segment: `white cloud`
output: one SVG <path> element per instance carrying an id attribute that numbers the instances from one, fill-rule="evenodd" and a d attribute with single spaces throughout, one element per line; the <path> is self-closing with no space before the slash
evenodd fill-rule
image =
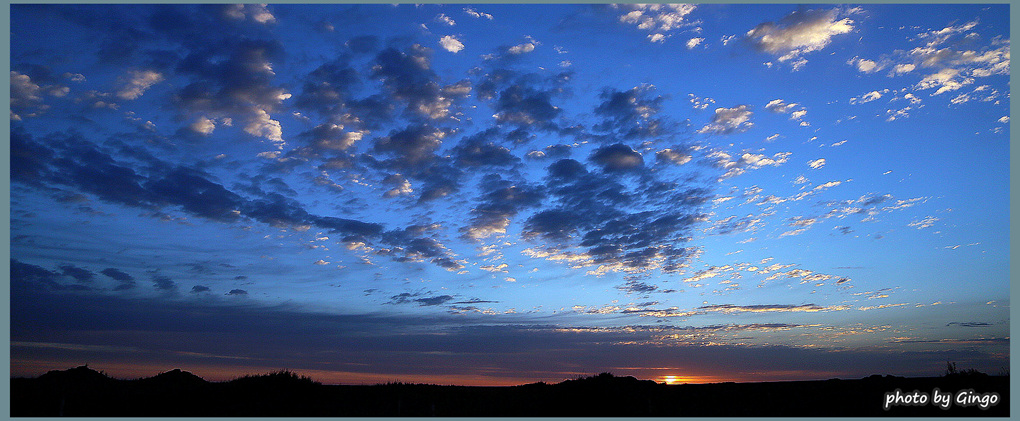
<path id="1" fill-rule="evenodd" d="M 493 16 L 490 14 L 479 12 L 469 7 L 467 7 L 463 9 L 465 13 L 472 16 L 476 18 L 485 18 L 489 20 L 493 20 Z"/>
<path id="2" fill-rule="evenodd" d="M 780 62 L 790 61 L 796 71 L 807 63 L 801 56 L 805 54 L 823 49 L 830 43 L 833 36 L 850 32 L 853 28 L 853 21 L 848 18 L 839 19 L 839 9 L 823 10 L 796 11 L 785 17 L 776 23 L 768 22 L 760 24 L 746 33 L 746 37 L 761 50 L 778 56 Z"/>
<path id="3" fill-rule="evenodd" d="M 141 71 L 129 71 L 127 79 L 122 82 L 123 85 L 116 95 L 123 100 L 133 100 L 139 97 L 152 86 L 164 80 L 164 76 L 158 72 L 149 70 Z"/>
<path id="4" fill-rule="evenodd" d="M 928 216 L 922 219 L 914 221 L 907 225 L 910 227 L 915 227 L 919 229 L 927 228 L 932 226 L 940 219 L 930 216 Z"/>
<path id="5" fill-rule="evenodd" d="M 692 93 L 688 94 L 690 103 L 691 103 L 693 108 L 701 110 L 705 110 L 709 105 L 717 102 L 711 98 L 700 98 Z"/>
<path id="6" fill-rule="evenodd" d="M 1009 116 L 1004 116 L 999 119 L 996 121 L 1003 124 L 1007 124 L 1009 122 L 1010 118 Z"/>
<path id="7" fill-rule="evenodd" d="M 256 109 L 255 114 L 244 128 L 244 131 L 256 137 L 263 137 L 276 143 L 282 148 L 283 141 L 282 136 L 282 127 L 279 121 L 273 120 L 265 110 L 261 109 Z"/>
<path id="8" fill-rule="evenodd" d="M 787 103 L 781 99 L 773 100 L 766 104 L 765 108 L 770 111 L 778 113 L 786 113 L 790 112 L 790 111 L 799 104 L 793 103 Z"/>
<path id="9" fill-rule="evenodd" d="M 791 114 L 791 119 L 799 120 L 805 116 L 807 112 L 806 110 L 800 110 L 792 113 Z"/>
<path id="10" fill-rule="evenodd" d="M 261 24 L 270 24 L 276 22 L 275 16 L 267 9 L 267 4 L 235 4 L 227 6 L 224 10 L 224 16 L 231 19 L 240 20 L 250 19 Z"/>
<path id="11" fill-rule="evenodd" d="M 892 71 L 892 75 L 900 75 L 905 74 L 911 72 L 916 69 L 915 65 L 911 63 L 905 63 L 903 64 L 899 64 L 895 65 Z"/>
<path id="12" fill-rule="evenodd" d="M 807 165 L 813 169 L 818 169 L 824 166 L 826 162 L 827 161 L 823 158 L 821 159 L 814 160 L 808 162 Z"/>
<path id="13" fill-rule="evenodd" d="M 446 15 L 442 13 L 441 13 L 435 17 L 435 20 L 449 26 L 454 26 L 456 23 L 453 19 Z"/>
<path id="14" fill-rule="evenodd" d="M 874 91 L 867 93 L 855 98 L 851 98 L 850 101 L 851 104 L 861 104 L 873 101 L 879 99 L 883 96 L 883 93 L 878 91 Z"/>
<path id="15" fill-rule="evenodd" d="M 209 135 L 214 131 L 215 127 L 215 122 L 209 118 L 203 117 L 199 117 L 196 121 L 189 125 L 189 129 L 197 133 L 205 135 Z"/>
<path id="16" fill-rule="evenodd" d="M 612 7 L 628 10 L 619 17 L 619 21 L 626 24 L 636 25 L 638 29 L 649 31 L 648 39 L 652 42 L 661 42 L 668 37 L 669 33 L 687 27 L 696 26 L 700 22 L 687 20 L 687 16 L 696 9 L 696 5 L 690 4 L 619 4 Z"/>
<path id="17" fill-rule="evenodd" d="M 847 61 L 847 64 L 854 66 L 862 73 L 873 73 L 881 70 L 884 66 L 875 61 L 861 58 L 855 56 L 851 59 Z"/>
<path id="18" fill-rule="evenodd" d="M 456 53 L 464 49 L 464 44 L 459 40 L 453 36 L 448 35 L 440 38 L 439 44 L 446 50 L 452 53 Z"/>
<path id="19" fill-rule="evenodd" d="M 687 49 L 692 49 L 699 45 L 700 44 L 706 39 L 704 38 L 691 38 L 686 44 Z"/>
<path id="20" fill-rule="evenodd" d="M 29 76 L 20 73 L 16 71 L 10 71 L 10 78 L 11 100 L 11 107 L 20 106 L 24 106 L 41 101 L 40 91 L 41 87 L 37 84 L 33 82 Z"/>
<path id="21" fill-rule="evenodd" d="M 959 69 L 949 68 L 945 68 L 936 73 L 927 76 L 915 85 L 915 89 L 924 90 L 938 88 L 932 95 L 933 96 L 947 92 L 957 90 L 965 86 L 973 83 L 975 79 L 964 76 Z"/>
<path id="22" fill-rule="evenodd" d="M 525 43 L 514 46 L 509 48 L 508 52 L 512 54 L 521 54 L 528 53 L 534 51 L 535 47 L 534 43 L 528 42 L 530 43 Z"/>
<path id="23" fill-rule="evenodd" d="M 717 108 L 712 121 L 697 132 L 702 133 L 708 133 L 727 134 L 735 132 L 743 132 L 754 126 L 750 119 L 753 114 L 748 105 L 740 105 L 733 108 Z"/>

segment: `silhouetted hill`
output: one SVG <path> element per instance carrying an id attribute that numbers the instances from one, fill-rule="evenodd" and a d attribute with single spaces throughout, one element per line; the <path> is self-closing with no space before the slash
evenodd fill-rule
<path id="1" fill-rule="evenodd" d="M 34 379 L 11 378 L 11 416 L 189 416 L 276 417 L 401 416 L 578 417 L 775 416 L 943 416 L 964 417 L 1009 415 L 1009 376 L 989 376 L 973 371 L 949 373 L 944 377 L 910 378 L 877 375 L 855 380 L 667 385 L 629 377 L 617 377 L 608 373 L 568 380 L 556 384 L 536 383 L 510 387 L 474 387 L 395 383 L 371 386 L 324 385 L 289 371 L 246 376 L 225 382 L 210 382 L 178 368 L 149 378 L 134 380 L 117 380 L 84 366 L 62 371 L 52 371 Z M 936 388 L 954 398 L 965 397 L 964 405 L 954 403 L 944 410 L 929 403 L 920 407 L 900 404 L 882 408 L 887 395 L 899 390 L 901 396 L 915 392 L 931 395 Z M 980 399 L 990 399 L 992 391 L 997 394 L 997 402 L 981 410 Z"/>

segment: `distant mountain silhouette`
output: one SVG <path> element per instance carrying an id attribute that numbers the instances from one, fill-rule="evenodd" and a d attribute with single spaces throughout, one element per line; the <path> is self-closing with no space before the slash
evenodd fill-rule
<path id="1" fill-rule="evenodd" d="M 70 385 L 93 386 L 99 386 L 106 385 L 117 380 L 115 380 L 107 376 L 105 373 L 91 369 L 86 365 L 66 370 L 53 370 L 46 373 L 39 377 L 39 380 L 50 383 L 58 383 Z"/>
<path id="2" fill-rule="evenodd" d="M 35 379 L 11 378 L 11 416 L 146 417 L 407 417 L 411 416 L 478 417 L 630 417 L 727 416 L 731 417 L 850 416 L 964 416 L 1009 416 L 1009 376 L 990 376 L 970 370 L 948 372 L 942 377 L 914 378 L 874 375 L 862 379 L 783 382 L 668 385 L 605 373 L 548 384 L 542 382 L 510 387 L 475 387 L 393 383 L 371 386 L 324 385 L 287 370 L 258 375 L 250 375 L 223 382 L 209 382 L 189 372 L 176 369 L 138 380 L 117 380 L 87 366 L 51 371 Z M 895 406 L 886 410 L 882 405 L 885 395 L 898 389 L 905 393 L 916 391 L 930 394 L 934 388 L 953 393 L 998 394 L 997 404 L 983 409 L 975 405 L 959 405 L 944 409 L 933 406 Z"/>

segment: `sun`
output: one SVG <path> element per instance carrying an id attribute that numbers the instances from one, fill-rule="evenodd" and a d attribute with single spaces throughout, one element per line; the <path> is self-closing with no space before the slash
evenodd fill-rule
<path id="1" fill-rule="evenodd" d="M 679 384 L 680 380 L 677 376 L 671 375 L 669 375 L 662 378 L 665 384 L 670 385 L 672 385 Z"/>

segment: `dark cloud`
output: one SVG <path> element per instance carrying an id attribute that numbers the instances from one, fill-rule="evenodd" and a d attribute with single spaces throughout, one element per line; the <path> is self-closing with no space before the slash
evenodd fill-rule
<path id="1" fill-rule="evenodd" d="M 245 290 L 239 289 L 233 289 L 224 295 L 233 296 L 247 296 L 248 294 L 249 293 Z"/>
<path id="2" fill-rule="evenodd" d="M 484 300 L 476 298 L 471 299 L 463 301 L 454 302 L 450 304 L 472 304 L 493 303 L 499 303 L 499 301 L 494 301 Z"/>
<path id="3" fill-rule="evenodd" d="M 211 288 L 201 285 L 196 285 L 189 291 L 192 293 L 196 293 L 209 292 Z"/>
<path id="4" fill-rule="evenodd" d="M 557 127 L 554 123 L 555 118 L 563 111 L 551 103 L 552 96 L 551 92 L 541 91 L 528 86 L 518 85 L 512 85 L 500 92 L 495 104 L 497 121 L 503 123 L 512 123 L 520 126 L 533 127 L 549 130 L 553 130 Z"/>
<path id="5" fill-rule="evenodd" d="M 589 172 L 583 163 L 571 159 L 564 159 L 549 165 L 546 185 L 549 198 L 555 206 L 538 211 L 525 221 L 523 236 L 528 239 L 546 239 L 553 243 L 547 247 L 547 252 L 557 254 L 566 247 L 583 247 L 587 254 L 582 256 L 585 265 L 604 265 L 615 270 L 642 271 L 657 267 L 670 272 L 679 270 L 691 251 L 683 246 L 692 227 L 703 218 L 700 209 L 710 196 L 708 189 L 661 179 L 646 168 L 634 167 L 635 183 L 623 184 L 613 172 Z M 626 161 L 632 150 L 625 146 L 608 147 L 593 156 L 606 165 Z"/>
<path id="6" fill-rule="evenodd" d="M 170 165 L 158 160 L 136 170 L 126 161 L 119 161 L 75 133 L 68 135 L 51 134 L 46 141 L 57 150 L 50 149 L 25 134 L 17 141 L 26 150 L 49 151 L 38 155 L 53 157 L 49 162 L 41 161 L 35 163 L 31 171 L 25 170 L 27 184 L 36 185 L 56 184 L 95 195 L 103 201 L 153 211 L 175 206 L 186 213 L 221 222 L 234 222 L 247 218 L 273 226 L 302 226 L 311 225 L 343 234 L 345 241 L 382 242 L 403 253 L 393 252 L 393 256 L 402 261 L 412 261 L 423 257 L 446 269 L 455 269 L 463 266 L 447 256 L 448 252 L 434 239 L 388 233 L 384 236 L 384 227 L 380 224 L 333 216 L 319 216 L 308 213 L 300 202 L 276 192 L 264 192 L 257 184 L 248 190 L 255 198 L 246 198 L 211 180 L 209 174 L 194 168 Z M 441 162 L 419 171 L 417 175 L 427 180 L 422 195 L 435 194 L 441 189 L 456 191 L 460 171 Z M 415 133 L 404 133 L 391 140 L 383 149 L 392 148 L 404 160 L 416 160 L 417 148 L 401 141 L 413 143 Z M 118 288 L 131 288 L 134 284 L 127 282 Z M 290 191 L 284 184 L 276 190 Z M 267 185 L 273 186 L 273 179 L 266 179 Z"/>
<path id="7" fill-rule="evenodd" d="M 431 50 L 416 44 L 401 51 L 392 47 L 383 50 L 377 54 L 371 76 L 382 81 L 391 98 L 406 104 L 406 110 L 409 115 L 431 119 L 443 119 L 450 115 L 454 99 L 461 96 L 455 87 L 445 88 L 439 84 L 439 78 L 431 68 Z"/>
<path id="8" fill-rule="evenodd" d="M 342 113 L 346 108 L 346 103 L 355 88 L 361 85 L 361 77 L 358 71 L 351 67 L 346 57 L 341 56 L 331 61 L 324 63 L 307 75 L 302 86 L 301 92 L 296 96 L 294 105 L 300 108 L 314 110 L 325 116 L 334 116 Z"/>
<path id="9" fill-rule="evenodd" d="M 442 296 L 429 297 L 417 299 L 413 300 L 421 306 L 432 306 L 441 305 L 453 299 L 453 297 L 448 295 L 440 295 Z"/>
<path id="10" fill-rule="evenodd" d="M 379 44 L 379 40 L 378 37 L 368 35 L 355 37 L 348 40 L 345 45 L 354 53 L 363 54 L 371 53 L 377 49 Z"/>
<path id="11" fill-rule="evenodd" d="M 512 218 L 525 209 L 539 206 L 545 197 L 545 192 L 538 186 L 531 185 L 525 182 L 513 182 L 503 179 L 499 174 L 490 174 L 482 178 L 479 186 L 482 193 L 471 212 L 471 223 L 460 230 L 465 238 L 478 239 L 496 233 L 503 233 Z"/>
<path id="12" fill-rule="evenodd" d="M 53 291 L 89 291 L 93 288 L 79 284 L 66 284 L 61 282 L 61 274 L 36 265 L 21 262 L 11 258 L 10 275 L 12 294 L 16 289 L 18 293 L 27 293 L 27 291 L 43 289 Z"/>
<path id="13" fill-rule="evenodd" d="M 627 292 L 628 294 L 635 293 L 649 293 L 657 290 L 658 286 L 649 284 L 635 280 L 631 280 L 624 284 L 616 287 L 616 289 Z M 656 303 L 646 303 L 643 305 L 638 305 L 638 307 L 654 305 Z"/>
<path id="14" fill-rule="evenodd" d="M 651 97 L 651 92 L 654 88 L 647 86 L 643 86 L 624 91 L 619 91 L 612 88 L 605 88 L 600 96 L 603 102 L 595 108 L 595 114 L 605 119 L 594 128 L 600 131 L 612 131 L 625 138 L 644 138 L 662 135 L 666 129 L 663 119 L 653 118 L 660 111 L 664 98 L 660 96 Z"/>
<path id="15" fill-rule="evenodd" d="M 947 327 L 953 325 L 964 327 L 988 327 L 993 325 L 991 323 L 981 322 L 951 322 L 946 324 Z"/>
<path id="16" fill-rule="evenodd" d="M 436 158 L 435 152 L 440 146 L 445 133 L 438 129 L 426 124 L 412 125 L 400 130 L 394 130 L 387 136 L 376 139 L 373 146 L 373 151 L 382 154 L 393 156 L 392 163 L 400 168 L 408 168 L 412 169 L 425 167 Z"/>
<path id="17" fill-rule="evenodd" d="M 485 131 L 464 138 L 452 151 L 457 164 L 464 167 L 482 167 L 486 166 L 497 167 L 512 167 L 521 161 L 507 148 L 497 144 L 494 139 L 500 136 L 499 129 L 491 128 Z"/>
<path id="18" fill-rule="evenodd" d="M 636 152 L 628 146 L 621 144 L 615 144 L 613 145 L 600 148 L 593 152 L 589 159 L 602 167 L 603 171 L 610 172 L 620 172 L 629 171 L 642 168 L 645 164 L 641 154 Z"/>
<path id="19" fill-rule="evenodd" d="M 63 265 L 59 267 L 61 268 L 63 274 L 70 277 L 74 278 L 77 282 L 84 283 L 89 283 L 93 282 L 95 275 L 91 271 L 71 265 Z"/>
<path id="20" fill-rule="evenodd" d="M 182 167 L 177 167 L 161 177 L 151 179 L 145 186 L 152 197 L 152 201 L 158 205 L 175 205 L 190 213 L 212 220 L 221 221 L 236 221 L 244 201 L 241 197 L 218 184 L 208 180 L 208 175 L 194 169 Z"/>
<path id="21" fill-rule="evenodd" d="M 99 272 L 113 279 L 118 281 L 125 282 L 133 281 L 133 277 L 130 275 L 122 271 L 115 268 L 107 268 Z"/>
<path id="22" fill-rule="evenodd" d="M 172 281 L 169 277 L 161 275 L 154 275 L 152 278 L 153 284 L 156 289 L 160 291 L 172 291 L 176 289 L 176 283 Z"/>

